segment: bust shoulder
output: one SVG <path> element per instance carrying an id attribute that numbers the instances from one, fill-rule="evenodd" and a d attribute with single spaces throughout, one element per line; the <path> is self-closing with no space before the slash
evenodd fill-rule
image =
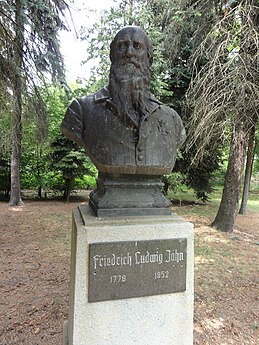
<path id="1" fill-rule="evenodd" d="M 175 132 L 175 137 L 178 149 L 183 143 L 186 139 L 186 133 L 181 118 L 177 112 L 172 108 L 166 105 L 161 103 L 160 107 L 161 115 L 162 113 L 165 121 L 166 121 L 168 125 L 173 127 Z"/>
<path id="2" fill-rule="evenodd" d="M 73 106 L 81 108 L 83 108 L 83 111 L 87 111 L 87 108 L 90 106 L 94 106 L 94 105 L 107 99 L 110 98 L 110 95 L 107 87 L 105 87 L 100 90 L 94 93 L 87 95 L 81 97 L 76 99 L 71 105 L 73 108 Z"/>

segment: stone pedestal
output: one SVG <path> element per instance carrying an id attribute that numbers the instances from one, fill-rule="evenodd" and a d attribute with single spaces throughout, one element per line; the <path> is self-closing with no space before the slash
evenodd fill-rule
<path id="1" fill-rule="evenodd" d="M 146 216 L 141 217 L 95 218 L 89 206 L 80 206 L 73 214 L 72 248 L 71 259 L 71 279 L 68 323 L 64 325 L 64 344 L 69 345 L 193 345 L 193 225 L 174 215 Z M 178 247 L 173 250 L 174 242 Z"/>
<path id="2" fill-rule="evenodd" d="M 90 197 L 89 204 L 97 217 L 109 217 L 128 216 L 167 215 L 171 214 L 171 203 L 165 196 L 162 191 L 164 184 L 159 177 L 151 175 L 134 175 L 126 174 L 122 175 L 116 174 L 107 174 L 99 173 L 97 181 L 97 189 L 90 193 Z"/>

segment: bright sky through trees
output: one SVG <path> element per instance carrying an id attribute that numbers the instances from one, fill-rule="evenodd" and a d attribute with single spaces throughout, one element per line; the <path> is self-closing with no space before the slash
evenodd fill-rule
<path id="1" fill-rule="evenodd" d="M 93 24 L 98 18 L 103 10 L 108 10 L 114 2 L 113 0 L 97 0 L 93 1 L 81 0 L 77 0 L 75 4 L 71 6 L 71 15 L 74 21 L 72 21 L 68 12 L 68 24 L 71 29 L 70 32 L 63 31 L 60 33 L 61 45 L 61 51 L 64 57 L 66 70 L 66 74 L 68 81 L 74 81 L 78 77 L 88 77 L 91 68 L 94 62 L 92 60 L 86 64 L 82 66 L 81 61 L 86 58 L 86 41 L 81 42 L 79 37 L 80 33 L 80 28 L 82 25 L 90 28 Z"/>

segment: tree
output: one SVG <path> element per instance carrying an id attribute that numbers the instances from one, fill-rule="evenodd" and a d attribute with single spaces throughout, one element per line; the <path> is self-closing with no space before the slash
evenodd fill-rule
<path id="1" fill-rule="evenodd" d="M 89 175 L 94 176 L 96 171 L 89 159 L 86 155 L 84 149 L 78 147 L 78 145 L 69 140 L 70 139 L 65 138 L 63 134 L 59 134 L 56 139 L 52 144 L 53 149 L 52 158 L 52 162 L 51 167 L 57 171 L 58 170 L 62 172 L 64 182 L 63 189 L 64 194 L 63 195 L 65 200 L 69 201 L 74 182 L 76 177 L 81 177 L 85 174 Z"/>
<path id="2" fill-rule="evenodd" d="M 45 117 L 44 103 L 40 99 L 40 95 L 38 91 L 39 80 L 45 77 L 47 72 L 53 76 L 53 81 L 59 79 L 64 79 L 63 70 L 63 63 L 61 55 L 59 51 L 59 43 L 57 37 L 58 29 L 63 28 L 64 25 L 60 18 L 63 16 L 63 11 L 67 6 L 64 1 L 54 0 L 45 1 L 27 0 L 17 0 L 16 2 L 8 1 L 2 2 L 0 6 L 0 25 L 1 29 L 0 46 L 1 73 L 3 78 L 11 89 L 13 101 L 12 110 L 12 147 L 11 170 L 11 195 L 9 205 L 22 205 L 20 189 L 20 166 L 22 134 L 22 125 L 23 105 L 26 98 L 31 100 L 31 113 L 37 114 L 38 117 Z M 31 95 L 37 96 L 37 103 L 33 102 Z"/>
<path id="3" fill-rule="evenodd" d="M 9 204 L 12 205 L 21 205 L 22 203 L 20 189 L 20 170 L 21 148 L 21 132 L 22 134 L 21 126 L 22 104 L 22 77 L 21 73 L 23 57 L 24 34 L 25 24 L 23 13 L 23 8 L 22 1 L 18 0 L 16 3 L 16 10 L 14 14 L 15 22 L 14 33 L 14 40 L 13 51 L 15 70 L 13 71 L 12 82 L 13 101 L 12 118 L 12 145 L 11 168 L 11 194 Z"/>
<path id="4" fill-rule="evenodd" d="M 258 72 L 256 68 L 258 59 L 258 8 L 254 0 L 229 2 L 225 3 L 224 16 L 217 21 L 198 48 L 193 57 L 193 70 L 195 74 L 195 65 L 201 59 L 205 60 L 205 65 L 194 77 L 188 96 L 192 100 L 193 114 L 190 126 L 193 130 L 191 141 L 191 145 L 199 140 L 200 144 L 196 157 L 202 157 L 208 144 L 214 148 L 218 141 L 224 139 L 224 135 L 231 134 L 230 150 L 222 197 L 219 209 L 212 226 L 222 231 L 232 231 L 235 223 L 241 185 L 245 153 L 250 129 L 258 119 Z"/>
<path id="5" fill-rule="evenodd" d="M 247 205 L 249 193 L 251 179 L 253 167 L 253 159 L 255 151 L 254 152 L 255 142 L 255 137 L 256 127 L 252 126 L 250 130 L 247 149 L 246 160 L 246 164 L 244 180 L 244 184 L 241 203 L 239 211 L 239 214 L 246 214 L 247 210 Z"/>
<path id="6" fill-rule="evenodd" d="M 9 196 L 10 190 L 10 170 L 9 159 L 7 159 L 4 155 L 0 155 L 0 191 L 4 192 L 3 193 L 5 198 L 6 198 Z"/>
<path id="7" fill-rule="evenodd" d="M 24 103 L 23 130 L 22 152 L 21 171 L 21 186 L 28 188 L 38 188 L 38 197 L 42 198 L 42 193 L 43 189 L 50 185 L 50 176 L 49 171 L 50 159 L 52 152 L 51 146 L 53 142 L 60 133 L 60 124 L 71 99 L 66 92 L 61 86 L 54 86 L 46 83 L 44 87 L 38 87 L 41 98 L 45 106 L 46 118 L 37 116 L 33 118 L 30 116 L 31 98 L 30 98 L 29 103 Z M 39 103 L 39 99 L 35 96 L 34 102 L 35 104 Z M 48 128 L 48 133 L 46 133 L 46 128 Z"/>
<path id="8" fill-rule="evenodd" d="M 157 26 L 160 22 L 163 32 L 163 45 L 161 46 L 163 53 L 163 57 L 167 63 L 167 71 L 164 83 L 167 91 L 167 95 L 162 97 L 163 101 L 176 109 L 183 119 L 187 128 L 187 137 L 191 136 L 192 129 L 188 124 L 192 115 L 192 109 L 186 105 L 186 93 L 190 85 L 193 76 L 190 67 L 190 61 L 195 51 L 209 31 L 214 23 L 223 12 L 222 6 L 217 2 L 201 1 L 172 0 L 165 2 L 156 0 L 151 1 L 158 21 Z M 221 140 L 217 140 L 217 144 L 213 148 L 206 144 L 205 153 L 202 158 L 194 163 L 197 150 L 201 144 L 198 140 L 187 152 L 185 145 L 180 149 L 181 153 L 178 158 L 173 171 L 179 171 L 185 175 L 185 183 L 194 189 L 197 198 L 205 202 L 209 199 L 208 194 L 213 190 L 212 185 L 212 178 L 215 171 L 219 168 L 222 146 Z M 201 60 L 195 65 L 197 72 L 201 69 L 205 62 Z"/>

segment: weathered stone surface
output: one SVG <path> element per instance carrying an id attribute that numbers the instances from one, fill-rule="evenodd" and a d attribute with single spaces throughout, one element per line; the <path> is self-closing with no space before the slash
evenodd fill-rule
<path id="1" fill-rule="evenodd" d="M 192 335 L 193 331 L 193 229 L 192 224 L 185 222 L 181 217 L 173 216 L 121 217 L 117 219 L 93 217 L 90 208 L 85 206 L 80 206 L 80 210 L 74 211 L 73 231 L 72 238 L 71 285 L 68 330 L 69 345 L 141 345 L 145 344 L 154 345 L 193 345 Z M 186 255 L 186 287 L 185 291 L 140 297 L 126 298 L 90 303 L 88 299 L 89 293 L 89 246 L 94 246 L 100 243 L 109 245 L 120 242 L 141 242 L 164 241 L 169 244 L 171 240 L 180 240 L 185 238 L 187 242 Z"/>
<path id="2" fill-rule="evenodd" d="M 89 204 L 94 211 L 97 217 L 103 217 L 132 216 L 147 215 L 167 215 L 171 214 L 171 204 L 161 191 L 163 184 L 157 177 L 146 175 L 124 175 L 100 174 L 97 181 L 97 189 L 90 193 L 90 197 Z"/>
<path id="3" fill-rule="evenodd" d="M 148 296 L 177 292 L 182 292 L 186 290 L 186 286 L 187 240 L 183 238 L 173 239 L 145 241 L 126 241 L 107 243 L 97 243 L 89 244 L 89 270 L 88 283 L 89 287 L 88 298 L 89 302 L 93 302 L 117 299 Z"/>

